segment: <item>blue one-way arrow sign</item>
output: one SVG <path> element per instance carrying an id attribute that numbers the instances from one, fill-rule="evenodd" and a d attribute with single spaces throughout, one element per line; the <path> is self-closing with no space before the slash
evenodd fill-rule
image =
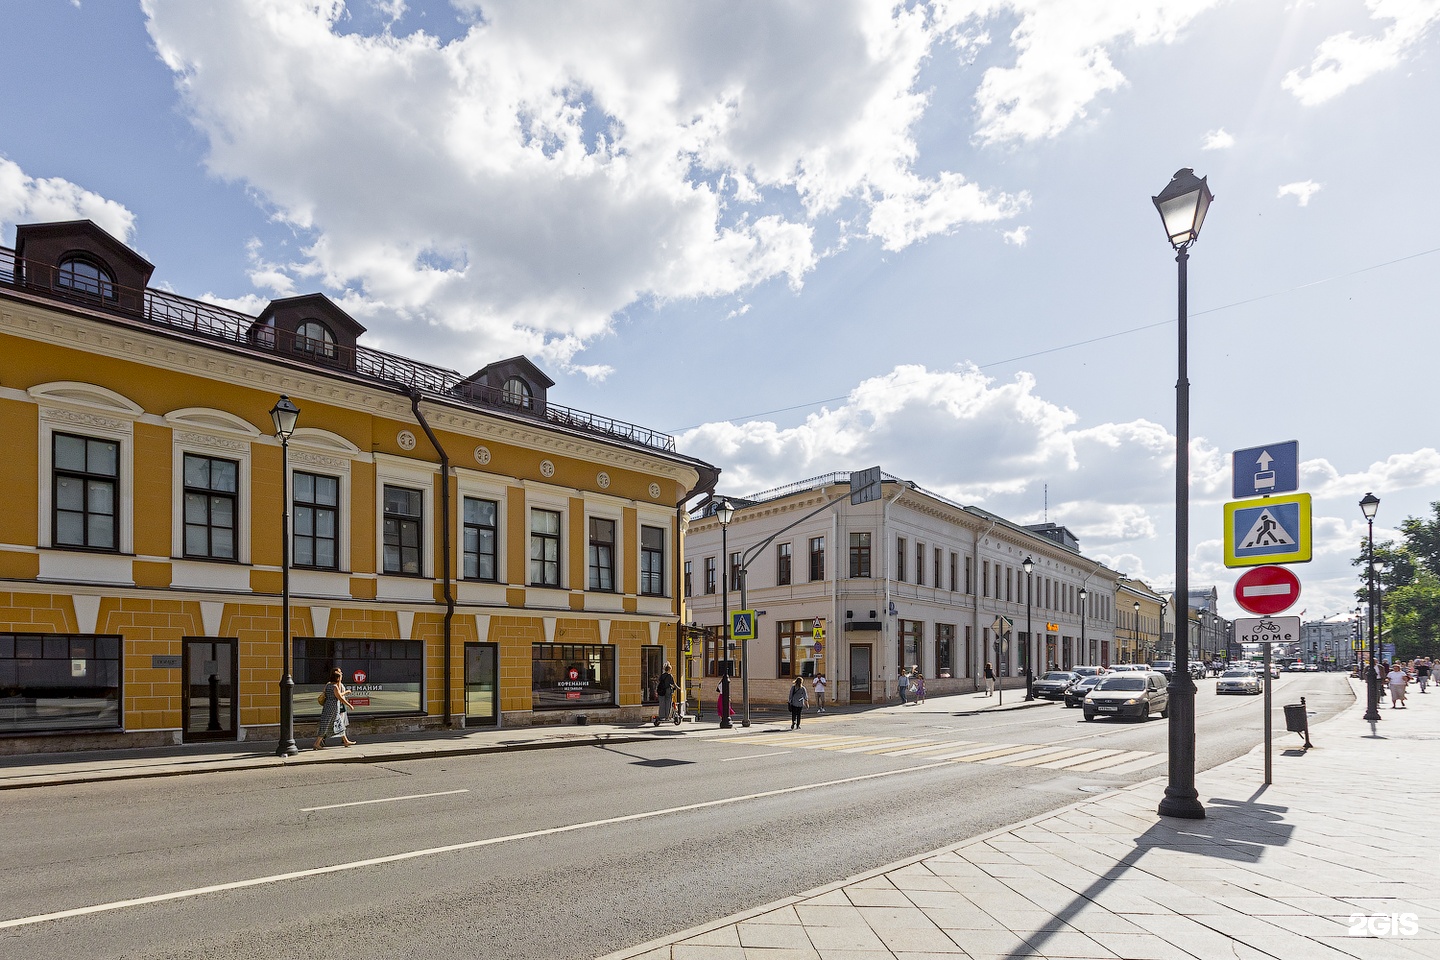
<path id="1" fill-rule="evenodd" d="M 1235 451 L 1232 455 L 1233 483 L 1233 498 L 1240 499 L 1298 491 L 1298 441 L 1287 441 Z"/>

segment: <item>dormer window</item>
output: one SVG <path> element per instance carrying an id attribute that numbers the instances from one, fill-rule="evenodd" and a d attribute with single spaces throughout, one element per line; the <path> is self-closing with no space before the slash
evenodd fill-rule
<path id="1" fill-rule="evenodd" d="M 334 334 L 323 322 L 315 319 L 306 319 L 296 327 L 295 348 L 298 352 L 334 360 L 336 352 L 336 344 Z"/>
<path id="2" fill-rule="evenodd" d="M 509 404 L 528 409 L 532 406 L 532 392 L 530 386 L 523 380 L 517 377 L 511 377 L 505 381 L 502 392 L 503 400 Z"/>
<path id="3" fill-rule="evenodd" d="M 114 277 L 109 270 L 91 259 L 79 257 L 67 257 L 59 263 L 57 278 L 57 287 L 112 301 L 117 299 L 116 289 Z"/>

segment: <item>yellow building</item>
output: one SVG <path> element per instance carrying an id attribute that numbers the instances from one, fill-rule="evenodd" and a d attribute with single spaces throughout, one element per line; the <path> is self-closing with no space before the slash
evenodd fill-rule
<path id="1" fill-rule="evenodd" d="M 0 517 L 0 753 L 278 736 L 285 655 L 281 595 L 289 593 L 297 739 L 313 736 L 318 694 L 332 666 L 342 668 L 362 732 L 493 723 L 520 724 L 645 715 L 663 662 L 677 659 L 683 526 L 687 503 L 715 485 L 716 468 L 678 454 L 670 436 L 550 402 L 551 381 L 523 356 L 490 364 L 470 377 L 359 345 L 362 327 L 321 294 L 273 301 L 258 318 L 150 288 L 151 265 L 88 221 L 19 226 L 14 250 L 0 249 L 0 427 L 8 441 L 0 472 L 7 503 Z M 299 408 L 297 425 L 283 446 L 271 416 L 284 395 Z"/>
<path id="2" fill-rule="evenodd" d="M 1162 640 L 1165 636 L 1166 613 L 1170 600 L 1139 580 L 1121 577 L 1116 586 L 1115 605 L 1117 616 L 1115 639 L 1117 647 L 1113 663 L 1151 664 L 1157 659 L 1173 656 L 1173 652 L 1166 652 Z"/>

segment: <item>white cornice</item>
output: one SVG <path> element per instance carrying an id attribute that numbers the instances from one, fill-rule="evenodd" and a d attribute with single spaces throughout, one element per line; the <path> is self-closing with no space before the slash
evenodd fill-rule
<path id="1" fill-rule="evenodd" d="M 285 393 L 298 402 L 308 399 L 345 409 L 412 422 L 413 414 L 408 396 L 391 390 L 327 376 L 324 372 L 298 369 L 195 342 L 182 341 L 135 326 L 122 317 L 98 319 L 53 310 L 26 300 L 0 296 L 0 332 L 65 348 L 100 354 L 173 372 L 194 375 L 240 387 Z M 489 439 L 666 478 L 690 488 L 699 480 L 698 470 L 679 459 L 618 446 L 555 430 L 546 430 L 489 416 L 477 411 L 463 411 L 426 398 L 431 423 L 479 440 Z"/>

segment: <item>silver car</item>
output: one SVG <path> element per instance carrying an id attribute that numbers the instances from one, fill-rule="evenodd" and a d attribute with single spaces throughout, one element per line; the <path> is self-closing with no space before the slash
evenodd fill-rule
<path id="1" fill-rule="evenodd" d="M 1250 670 L 1237 670 L 1226 670 L 1218 680 L 1216 686 L 1216 694 L 1260 694 L 1263 690 L 1263 685 L 1259 676 Z"/>

